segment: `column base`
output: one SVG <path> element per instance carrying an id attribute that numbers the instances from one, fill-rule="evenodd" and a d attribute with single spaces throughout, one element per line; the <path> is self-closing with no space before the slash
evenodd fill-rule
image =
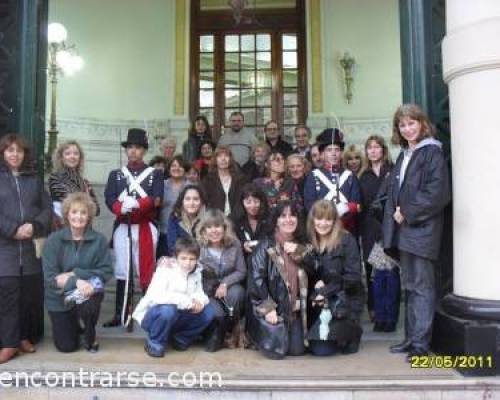
<path id="1" fill-rule="evenodd" d="M 500 375 L 500 320 L 495 320 L 491 317 L 496 313 L 477 308 L 473 305 L 482 300 L 470 299 L 470 304 L 466 299 L 453 295 L 448 295 L 443 300 L 436 312 L 434 320 L 431 348 L 436 353 L 441 355 L 462 356 L 472 356 L 461 360 L 463 365 L 455 369 L 465 376 L 493 376 Z M 476 311 L 481 315 L 486 315 L 490 318 L 478 318 Z"/>

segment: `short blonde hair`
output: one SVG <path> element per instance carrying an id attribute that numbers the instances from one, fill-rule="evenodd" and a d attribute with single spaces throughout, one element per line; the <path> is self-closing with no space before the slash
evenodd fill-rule
<path id="1" fill-rule="evenodd" d="M 54 171 L 59 171 L 63 169 L 64 165 L 62 160 L 64 151 L 66 151 L 69 147 L 74 146 L 78 149 L 80 156 L 79 165 L 78 163 L 77 169 L 80 173 L 83 169 L 84 157 L 84 153 L 82 148 L 80 144 L 75 140 L 68 140 L 58 145 L 58 146 L 54 152 L 52 157 L 52 161 L 54 169 Z"/>
<path id="2" fill-rule="evenodd" d="M 163 137 L 160 142 L 160 147 L 163 149 L 167 146 L 169 145 L 175 147 L 176 149 L 177 145 L 177 139 L 173 136 L 165 136 L 167 137 Z"/>
<path id="3" fill-rule="evenodd" d="M 288 170 L 288 164 L 293 160 L 297 160 L 301 162 L 303 164 L 304 168 L 304 175 L 306 175 L 311 171 L 312 167 L 312 166 L 308 159 L 307 159 L 303 156 L 300 154 L 295 153 L 289 155 L 286 160 L 287 166 L 287 172 Z"/>
<path id="4" fill-rule="evenodd" d="M 354 144 L 352 144 L 348 146 L 348 148 L 344 151 L 343 156 L 343 164 L 344 168 L 348 168 L 348 161 L 353 158 L 358 158 L 360 161 L 360 168 L 358 172 L 358 178 L 365 165 L 365 160 L 362 151 Z"/>
<path id="5" fill-rule="evenodd" d="M 63 220 L 65 225 L 69 225 L 68 219 L 68 215 L 71 207 L 75 205 L 79 205 L 87 209 L 89 219 L 87 225 L 91 225 L 92 222 L 96 214 L 97 208 L 95 203 L 88 193 L 82 192 L 75 192 L 68 195 L 64 200 L 62 205 L 63 209 Z"/>
<path id="6" fill-rule="evenodd" d="M 253 145 L 252 148 L 251 152 L 252 156 L 254 156 L 257 149 L 260 148 L 264 150 L 266 152 L 267 156 L 269 156 L 271 152 L 271 150 L 268 144 L 264 142 L 260 142 L 258 143 Z"/>
<path id="7" fill-rule="evenodd" d="M 196 233 L 196 237 L 200 245 L 205 247 L 209 245 L 209 243 L 205 236 L 206 229 L 213 226 L 222 226 L 224 229 L 224 235 L 222 241 L 224 247 L 226 248 L 233 244 L 237 239 L 233 229 L 231 221 L 218 209 L 208 209 L 203 215 L 197 227 Z"/>

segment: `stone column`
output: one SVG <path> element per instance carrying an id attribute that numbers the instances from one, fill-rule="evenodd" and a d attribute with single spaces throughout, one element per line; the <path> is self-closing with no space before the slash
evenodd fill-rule
<path id="1" fill-rule="evenodd" d="M 447 353 L 492 355 L 499 362 L 498 353 L 500 310 L 500 240 L 500 176 L 498 158 L 500 146 L 500 0 L 447 0 L 446 19 L 447 33 L 442 45 L 444 79 L 449 88 L 453 164 L 454 272 L 454 293 L 443 299 L 441 311 L 436 316 L 434 342 L 438 351 Z M 473 374 L 487 375 L 499 372 L 498 368 L 488 370 L 484 368 Z M 467 375 L 472 371 L 462 370 Z M 448 337 L 435 337 L 444 334 Z"/>

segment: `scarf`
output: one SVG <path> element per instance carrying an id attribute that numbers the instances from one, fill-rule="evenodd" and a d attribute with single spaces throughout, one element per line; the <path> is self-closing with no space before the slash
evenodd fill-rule
<path id="1" fill-rule="evenodd" d="M 295 305 L 298 298 L 299 293 L 298 272 L 298 265 L 292 258 L 289 254 L 284 251 L 284 243 L 287 241 L 279 231 L 276 231 L 275 236 L 279 259 L 283 261 L 282 270 L 282 274 L 289 291 L 290 303 L 293 310 Z"/>

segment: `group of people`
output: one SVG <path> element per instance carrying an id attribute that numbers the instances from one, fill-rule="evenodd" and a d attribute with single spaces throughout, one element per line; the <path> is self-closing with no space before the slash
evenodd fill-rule
<path id="1" fill-rule="evenodd" d="M 62 143 L 54 154 L 54 170 L 48 180 L 50 197 L 32 167 L 29 147 L 19 135 L 9 134 L 0 139 L 0 279 L 5 299 L 0 306 L 0 362 L 6 362 L 20 352 L 31 353 L 43 334 L 43 284 L 56 349 L 68 353 L 82 346 L 93 353 L 99 349 L 95 331 L 106 284 L 114 273 L 116 280 L 115 314 L 104 326 L 132 325 L 131 317 L 147 332 L 145 353 L 161 358 L 169 347 L 182 351 L 201 338 L 207 351 L 243 346 L 253 347 L 273 360 L 310 351 L 314 356 L 358 352 L 362 334 L 360 318 L 366 303 L 376 331 L 394 331 L 399 316 L 400 276 L 405 295 L 405 342 L 391 347 L 391 351 L 423 356 L 428 353 L 434 308 L 434 265 L 439 251 L 443 211 L 450 197 L 447 167 L 429 119 L 417 105 L 403 105 L 394 113 L 392 142 L 401 145 L 401 153 L 393 166 L 383 137 L 370 135 L 365 144 L 365 162 L 353 162 L 364 157 L 349 149 L 344 155 L 345 137 L 339 129 L 325 129 L 311 145 L 311 130 L 302 124 L 295 129 L 295 149 L 282 138 L 276 120 L 265 124 L 265 141 L 260 143 L 252 132 L 244 127 L 244 116 L 237 111 L 230 115 L 229 128 L 216 144 L 205 116 L 195 118 L 180 156 L 176 154 L 176 141 L 167 137 L 162 143 L 163 157 L 154 157 L 148 165 L 143 161 L 148 147 L 147 134 L 143 129 L 131 128 L 123 145 L 127 155 L 127 164 L 111 172 L 105 188 L 105 204 L 116 217 L 111 243 L 115 261 L 112 265 L 108 240 L 91 226 L 99 208 L 94 191 L 82 173 L 84 154 L 77 141 Z M 134 310 L 129 294 L 135 275 L 143 295 Z M 362 265 L 366 271 L 366 285 L 362 281 Z"/>

